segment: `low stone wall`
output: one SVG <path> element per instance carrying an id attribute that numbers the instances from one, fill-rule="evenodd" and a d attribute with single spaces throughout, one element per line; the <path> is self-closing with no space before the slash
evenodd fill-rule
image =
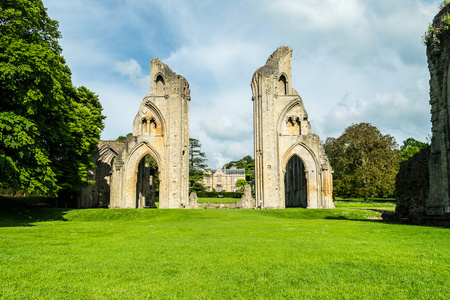
<path id="1" fill-rule="evenodd" d="M 419 152 L 407 161 L 401 163 L 399 171 L 396 180 L 396 199 L 397 203 L 395 213 L 393 217 L 393 221 L 402 223 L 417 224 L 424 224 L 425 210 L 426 201 L 429 195 L 429 169 L 430 147 L 427 147 Z"/>
<path id="2" fill-rule="evenodd" d="M 446 213 L 438 215 L 427 213 L 427 201 L 430 196 L 430 176 L 429 167 L 431 156 L 431 147 L 427 147 L 419 152 L 407 161 L 401 163 L 399 172 L 396 179 L 396 201 L 397 203 L 395 213 L 386 212 L 381 215 L 385 221 L 406 224 L 434 226 L 450 227 L 450 214 Z"/>
<path id="3" fill-rule="evenodd" d="M 201 209 L 233 209 L 238 208 L 237 205 L 237 203 L 198 203 L 198 208 Z"/>

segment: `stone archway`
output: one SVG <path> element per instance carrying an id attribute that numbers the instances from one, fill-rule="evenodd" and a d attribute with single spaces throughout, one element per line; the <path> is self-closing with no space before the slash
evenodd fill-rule
<path id="1" fill-rule="evenodd" d="M 136 200 L 139 198 L 139 193 L 137 188 L 139 180 L 139 168 L 142 161 L 149 155 L 153 158 L 158 166 L 160 178 L 164 178 L 166 169 L 163 166 L 163 158 L 155 148 L 142 137 L 132 137 L 127 145 L 133 146 L 133 150 L 127 153 L 124 151 L 126 155 L 126 160 L 122 164 L 120 170 L 116 170 L 116 176 L 113 178 L 118 180 L 113 182 L 113 189 L 116 194 L 112 195 L 111 206 L 113 208 L 134 208 L 145 207 Z M 164 207 L 168 206 L 166 201 L 167 193 L 162 192 L 159 197 L 163 199 L 160 203 Z M 165 180 L 161 180 L 160 187 L 164 192 L 167 182 Z"/>
<path id="2" fill-rule="evenodd" d="M 137 189 L 138 181 L 139 169 L 140 161 L 147 155 L 151 155 L 157 163 L 159 170 L 160 187 L 159 208 L 180 208 L 185 207 L 188 200 L 188 178 L 189 156 L 187 149 L 189 145 L 189 108 L 190 94 L 189 85 L 186 79 L 170 70 L 168 66 L 163 63 L 156 57 L 151 62 L 151 88 L 149 93 L 142 101 L 133 124 L 133 136 L 127 139 L 126 146 L 121 154 L 121 160 L 116 161 L 117 184 L 113 186 L 115 193 L 113 197 L 116 205 L 111 207 L 124 208 L 145 207 Z"/>
<path id="3" fill-rule="evenodd" d="M 157 189 L 156 185 L 158 182 L 159 177 L 158 166 L 156 161 L 150 154 L 146 154 L 141 160 L 138 165 L 138 169 L 136 173 L 136 207 L 141 208 L 156 208 L 155 200 L 159 198 L 157 193 Z"/>
<path id="4" fill-rule="evenodd" d="M 307 208 L 307 182 L 304 164 L 300 158 L 296 155 L 293 155 L 289 160 L 286 165 L 286 171 L 284 176 L 285 196 L 285 207 L 298 207 Z"/>
<path id="5" fill-rule="evenodd" d="M 94 181 L 94 184 L 81 189 L 78 194 L 77 207 L 82 208 L 95 207 L 100 207 L 104 208 L 110 206 L 111 192 L 111 183 L 113 179 L 113 167 L 115 160 L 124 147 L 123 143 L 115 141 L 100 141 L 96 149 L 93 153 L 93 157 L 95 164 L 95 168 L 89 171 L 88 179 Z"/>
<path id="6" fill-rule="evenodd" d="M 282 163 L 283 168 L 281 173 L 284 179 L 288 171 L 289 162 L 296 156 L 301 163 L 304 179 L 303 192 L 306 193 L 305 198 L 306 200 L 301 207 L 308 208 L 334 208 L 331 196 L 331 190 L 327 190 L 328 184 L 332 173 L 328 170 L 323 170 L 313 150 L 308 146 L 300 142 L 292 145 L 283 156 Z M 281 190 L 281 198 L 286 204 L 286 191 L 285 180 L 283 183 Z"/>

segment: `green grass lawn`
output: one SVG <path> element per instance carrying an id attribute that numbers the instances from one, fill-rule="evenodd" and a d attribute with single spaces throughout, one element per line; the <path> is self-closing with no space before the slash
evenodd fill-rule
<path id="1" fill-rule="evenodd" d="M 394 211 L 396 206 L 396 202 L 394 198 L 369 198 L 369 202 L 365 203 L 363 198 L 344 199 L 342 198 L 336 197 L 336 201 L 334 203 L 337 208 L 345 208 L 364 209 L 368 209 L 387 210 Z"/>
<path id="2" fill-rule="evenodd" d="M 215 198 L 209 197 L 211 198 L 206 197 L 204 198 L 198 198 L 198 203 L 213 203 L 217 204 L 236 203 L 241 199 L 239 198 L 221 198 L 213 197 Z"/>
<path id="3" fill-rule="evenodd" d="M 446 299 L 450 294 L 450 229 L 387 224 L 374 219 L 380 213 L 350 208 L 338 208 L 334 210 L 310 210 L 302 209 L 268 210 L 219 209 L 215 210 L 174 210 L 140 209 L 118 210 L 97 209 L 75 210 L 31 208 L 23 205 L 4 205 L 0 204 L 0 299 L 203 299 L 292 299 L 296 298 L 359 299 Z"/>
<path id="4" fill-rule="evenodd" d="M 334 204 L 336 208 L 345 208 L 364 209 L 368 209 L 387 210 L 394 211 L 397 204 L 393 203 L 381 203 L 377 202 L 373 203 L 353 202 L 339 201 L 335 201 Z"/>

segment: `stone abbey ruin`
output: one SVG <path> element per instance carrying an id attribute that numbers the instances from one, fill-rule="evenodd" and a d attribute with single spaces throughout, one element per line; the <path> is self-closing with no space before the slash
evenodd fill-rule
<path id="1" fill-rule="evenodd" d="M 156 58 L 151 61 L 151 85 L 149 94 L 142 101 L 133 124 L 133 135 L 124 142 L 114 141 L 100 141 L 94 154 L 96 167 L 89 176 L 96 183 L 79 192 L 77 206 L 81 208 L 97 207 L 126 208 L 155 207 L 155 180 L 160 180 L 159 208 L 198 208 L 196 194 L 188 196 L 189 142 L 189 110 L 190 92 L 187 80 L 171 71 L 169 67 Z M 292 73 L 291 69 L 292 51 L 291 47 L 279 47 L 267 60 L 266 64 L 255 72 L 251 82 L 254 122 L 255 200 L 248 189 L 237 207 L 249 208 L 280 209 L 288 207 L 321 208 L 334 208 L 332 197 L 332 170 L 318 136 L 311 134 L 310 122 L 301 98 L 292 86 Z M 450 83 L 449 79 L 450 59 L 450 32 L 448 28 L 450 5 L 446 5 L 435 18 L 427 39 L 427 56 L 430 74 L 430 95 L 432 130 L 431 146 L 423 150 L 401 165 L 396 182 L 396 210 L 394 215 L 385 217 L 401 223 L 450 225 Z M 150 159 L 157 165 L 158 173 L 148 168 Z"/>
<path id="2" fill-rule="evenodd" d="M 89 176 L 96 183 L 79 192 L 77 207 L 82 208 L 100 207 L 121 208 L 134 208 L 155 207 L 155 179 L 159 178 L 159 208 L 198 208 L 195 196 L 188 196 L 189 146 L 189 110 L 190 92 L 187 80 L 174 72 L 157 58 L 151 60 L 151 90 L 141 103 L 133 124 L 133 135 L 127 138 L 125 142 L 115 141 L 100 141 L 94 154 L 94 158 L 96 166 Z M 244 208 L 281 209 L 287 207 L 324 208 L 334 208 L 332 200 L 332 171 L 319 137 L 311 133 L 311 126 L 301 98 L 292 86 L 291 71 L 292 49 L 288 47 L 279 47 L 268 59 L 265 65 L 255 72 L 251 83 L 254 112 L 255 187 L 256 201 L 252 198 L 248 188 L 240 204 Z M 150 159 L 157 163 L 159 175 L 148 167 Z"/>
<path id="3" fill-rule="evenodd" d="M 292 49 L 288 47 L 280 47 L 269 57 L 265 65 L 254 73 L 251 85 L 252 89 L 254 113 L 255 191 L 257 205 L 262 208 L 277 208 L 294 207 L 317 208 L 334 208 L 332 200 L 332 179 L 331 168 L 318 135 L 311 135 L 311 127 L 302 100 L 291 84 L 291 71 Z"/>
<path id="4" fill-rule="evenodd" d="M 394 219 L 399 222 L 416 224 L 443 225 L 450 226 L 450 115 L 450 77 L 450 30 L 445 28 L 445 23 L 449 21 L 450 5 L 446 5 L 434 18 L 432 24 L 433 30 L 428 32 L 427 51 L 427 57 L 430 76 L 430 96 L 432 131 L 431 145 L 406 162 L 402 163 L 396 182 L 397 198 L 397 205 Z"/>
<path id="5" fill-rule="evenodd" d="M 155 207 L 153 182 L 155 174 L 151 175 L 145 164 L 145 159 L 147 155 L 151 156 L 158 166 L 160 183 L 159 204 L 160 208 L 177 208 L 186 207 L 188 201 L 189 139 L 189 107 L 190 95 L 189 84 L 185 78 L 176 74 L 166 65 L 156 58 L 151 61 L 151 85 L 149 94 L 142 101 L 133 123 L 133 135 L 124 142 L 112 141 L 100 141 L 94 156 L 96 166 L 91 175 L 96 184 L 82 190 L 78 198 L 78 207 L 83 208 L 93 207 L 132 208 Z"/>

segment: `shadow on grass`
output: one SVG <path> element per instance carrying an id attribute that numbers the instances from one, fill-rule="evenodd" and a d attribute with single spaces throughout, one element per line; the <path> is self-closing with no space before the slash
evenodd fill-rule
<path id="1" fill-rule="evenodd" d="M 261 210 L 260 213 L 265 215 L 269 215 L 274 217 L 286 219 L 311 220 L 315 219 L 316 220 L 321 219 L 325 220 L 348 221 L 375 223 L 392 224 L 381 219 L 381 211 L 374 209 L 356 209 L 344 208 L 338 209 L 316 209 L 292 208 L 288 208 L 283 210 Z"/>
<path id="2" fill-rule="evenodd" d="M 363 222 L 378 223 L 382 223 L 391 224 L 384 221 L 380 218 L 372 218 L 374 219 L 366 218 L 357 219 L 353 218 L 349 218 L 341 215 L 342 216 L 332 216 L 326 217 L 323 219 L 330 220 L 343 220 L 350 221 Z"/>
<path id="3" fill-rule="evenodd" d="M 58 208 L 38 207 L 16 201 L 8 197 L 0 197 L 0 227 L 13 227 L 34 226 L 32 223 L 46 221 L 67 221 L 64 217 L 66 213 L 73 209 Z"/>

